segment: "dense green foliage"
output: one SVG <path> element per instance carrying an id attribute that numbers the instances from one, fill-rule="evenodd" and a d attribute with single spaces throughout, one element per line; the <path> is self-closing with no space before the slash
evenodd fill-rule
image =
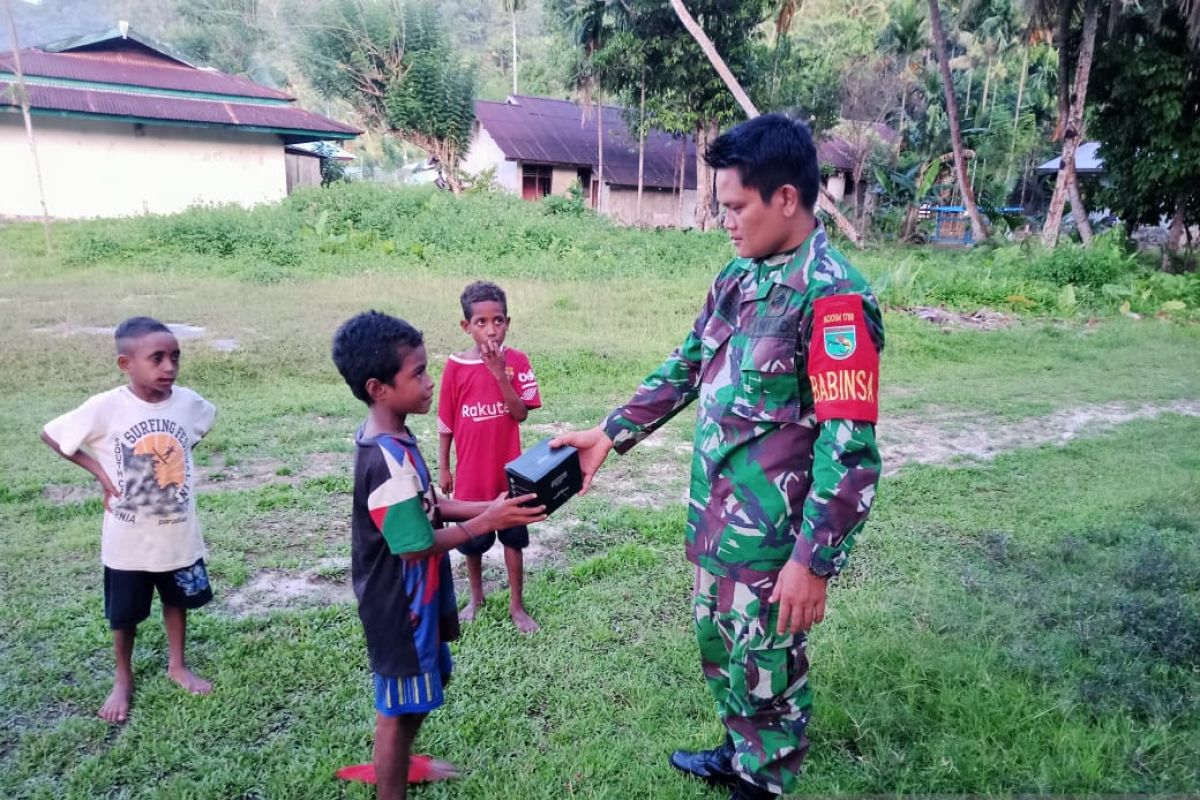
<path id="1" fill-rule="evenodd" d="M 1200 73 L 1200 50 L 1189 45 L 1184 18 L 1173 8 L 1167 8 L 1157 20 L 1145 12 L 1127 14 L 1116 34 L 1100 48 L 1095 68 L 1095 104 L 1093 132 L 1101 140 L 1105 172 L 1101 200 L 1129 226 L 1158 223 L 1161 218 L 1170 218 L 1181 206 L 1188 226 L 1200 220 Z"/>
<path id="2" fill-rule="evenodd" d="M 184 274 L 230 276 L 257 284 L 291 281 L 308 276 L 412 272 L 475 275 L 484 259 L 491 275 L 582 281 L 619 277 L 709 279 L 732 254 L 723 232 L 624 229 L 583 208 L 580 196 L 553 197 L 534 204 L 485 190 L 456 198 L 432 188 L 397 189 L 363 183 L 341 183 L 296 193 L 278 206 L 206 208 L 175 215 L 56 225 L 55 238 L 65 265 L 103 270 L 143 269 Z M 982 306 L 1018 314 L 1114 313 L 1120 310 L 1193 316 L 1200 308 L 1200 275 L 1159 275 L 1128 252 L 1114 232 L 1091 250 L 1069 245 L 1050 252 L 1028 244 L 959 251 L 916 246 L 890 246 L 859 252 L 847 247 L 848 256 L 872 278 L 883 300 L 894 309 L 936 304 L 970 312 Z M 41 252 L 41 229 L 22 223 L 0 231 L 0 250 L 31 255 Z M 46 268 L 55 271 L 67 268 L 55 261 Z"/>
<path id="3" fill-rule="evenodd" d="M 433 153 L 445 169 L 449 180 L 456 172 L 458 159 L 469 143 L 474 114 L 475 70 L 451 48 L 439 10 L 431 3 L 404 4 L 398 7 L 383 1 L 340 0 L 325 9 L 323 22 L 306 30 L 300 67 L 316 89 L 327 97 L 349 100 L 363 119 L 377 129 L 394 131 L 402 138 Z"/>

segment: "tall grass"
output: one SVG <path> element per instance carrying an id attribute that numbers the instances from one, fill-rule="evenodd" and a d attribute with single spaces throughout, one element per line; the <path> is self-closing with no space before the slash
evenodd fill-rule
<path id="1" fill-rule="evenodd" d="M 18 273 L 36 275 L 83 268 L 229 276 L 257 284 L 369 272 L 419 272 L 437 275 L 570 280 L 701 278 L 712 274 L 733 255 L 723 233 L 622 228 L 592 213 L 563 214 L 555 203 L 527 203 L 511 196 L 487 193 L 456 198 L 432 188 L 388 188 L 376 184 L 342 184 L 300 191 L 278 204 L 247 210 L 236 207 L 205 207 L 173 215 L 57 224 L 55 234 L 62 258 L 42 258 L 40 234 L 29 224 L 0 227 L 0 260 Z M 960 251 L 894 245 L 847 255 L 871 277 L 885 303 L 894 308 L 936 304 L 968 311 L 983 306 L 1020 314 L 1132 313 L 1194 316 L 1200 304 L 1200 276 L 1166 276 L 1141 266 L 1111 234 L 1089 251 L 1069 244 L 1052 251 L 1016 245 Z"/>

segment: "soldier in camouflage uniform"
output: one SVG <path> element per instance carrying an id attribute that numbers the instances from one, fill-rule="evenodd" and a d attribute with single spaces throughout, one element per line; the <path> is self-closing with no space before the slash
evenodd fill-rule
<path id="1" fill-rule="evenodd" d="M 681 346 L 642 383 L 636 394 L 595 429 L 567 435 L 556 441 L 580 448 L 586 487 L 611 448 L 623 454 L 693 401 L 698 401 L 686 534 L 686 554 L 697 570 L 693 610 L 703 672 L 727 732 L 726 743 L 710 751 L 674 753 L 669 761 L 678 770 L 733 787 L 733 800 L 769 799 L 794 788 L 805 755 L 812 696 L 807 680 L 806 632 L 823 618 L 827 580 L 843 569 L 855 538 L 865 523 L 882 467 L 874 435 L 878 403 L 878 360 L 884 342 L 880 309 L 864 278 L 831 246 L 814 212 L 819 177 L 815 149 L 807 128 L 776 114 L 741 124 L 714 142 L 707 159 L 717 171 L 717 192 L 738 257 L 718 274 L 693 328 Z"/>

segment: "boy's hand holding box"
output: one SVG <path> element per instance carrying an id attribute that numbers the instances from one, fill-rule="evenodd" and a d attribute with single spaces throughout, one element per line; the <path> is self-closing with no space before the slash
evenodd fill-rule
<path id="1" fill-rule="evenodd" d="M 544 505 L 547 516 L 580 491 L 583 482 L 578 453 L 575 448 L 567 446 L 551 449 L 549 439 L 545 439 L 505 466 L 511 497 L 534 493 L 538 497 L 531 505 Z"/>

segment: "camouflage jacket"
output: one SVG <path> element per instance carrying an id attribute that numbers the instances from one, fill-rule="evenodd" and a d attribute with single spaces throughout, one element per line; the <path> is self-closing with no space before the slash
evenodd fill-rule
<path id="1" fill-rule="evenodd" d="M 821 224 L 798 249 L 762 260 L 735 259 L 715 279 L 705 305 L 684 343 L 645 379 L 631 400 L 611 413 L 602 426 L 620 454 L 626 452 L 694 400 L 699 399 L 691 473 L 686 535 L 688 559 L 711 573 L 752 585 L 770 585 L 789 558 L 808 566 L 816 575 L 834 575 L 844 566 L 855 537 L 865 523 L 881 471 L 873 422 L 839 418 L 819 421 L 808 367 L 814 327 L 814 306 L 835 295 L 861 295 L 831 300 L 859 306 L 866 354 L 875 360 L 874 385 L 866 385 L 867 400 L 878 404 L 878 353 L 883 347 L 882 317 L 876 300 L 864 278 L 829 243 Z M 818 404 L 838 387 L 817 378 Z"/>

